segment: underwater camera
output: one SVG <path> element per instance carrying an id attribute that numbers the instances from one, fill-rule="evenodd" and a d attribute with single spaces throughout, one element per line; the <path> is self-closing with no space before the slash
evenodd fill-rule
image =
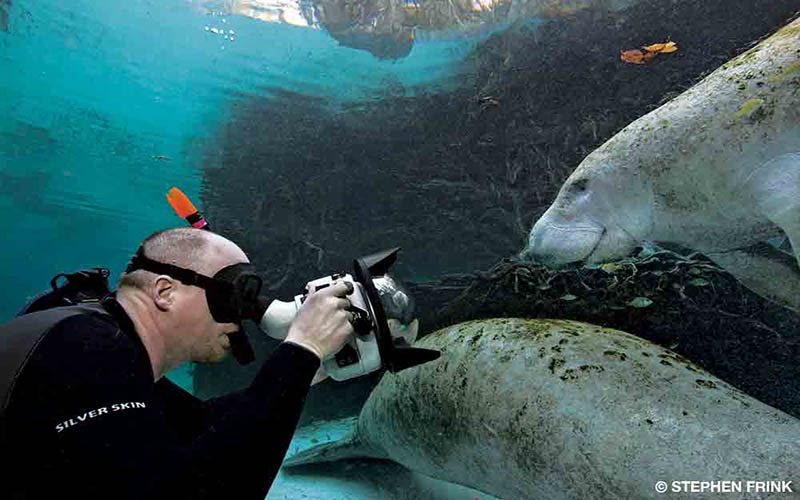
<path id="1" fill-rule="evenodd" d="M 338 381 L 348 380 L 383 368 L 395 372 L 439 358 L 440 351 L 410 347 L 418 333 L 418 320 L 414 318 L 414 301 L 401 282 L 386 272 L 395 261 L 400 248 L 394 248 L 355 259 L 353 274 L 337 273 L 307 282 L 305 293 L 295 296 L 293 301 L 270 300 L 263 296 L 253 296 L 246 300 L 252 306 L 242 307 L 250 312 L 246 315 L 258 324 L 260 329 L 279 341 L 286 338 L 291 324 L 309 293 L 328 287 L 340 281 L 352 283 L 353 291 L 348 297 L 352 305 L 354 334 L 335 355 L 322 361 L 322 368 L 327 375 Z M 168 191 L 167 199 L 177 215 L 184 219 L 194 228 L 210 230 L 204 217 L 180 190 L 174 187 Z M 241 364 L 247 364 L 254 356 L 244 333 L 231 337 L 233 354 Z"/>
<path id="2" fill-rule="evenodd" d="M 355 259 L 353 274 L 337 273 L 308 282 L 306 286 L 306 293 L 297 295 L 291 303 L 275 300 L 270 303 L 259 324 L 260 328 L 273 338 L 282 339 L 286 337 L 290 325 L 309 293 L 343 281 L 353 284 L 353 293 L 348 296 L 354 313 L 353 325 L 355 332 L 342 349 L 321 363 L 325 373 L 335 380 L 343 381 L 373 372 L 382 368 L 395 372 L 439 358 L 439 351 L 411 347 L 418 330 L 418 320 L 413 317 L 415 303 L 404 287 L 398 280 L 387 273 L 389 267 L 395 262 L 399 247 L 367 256 Z"/>

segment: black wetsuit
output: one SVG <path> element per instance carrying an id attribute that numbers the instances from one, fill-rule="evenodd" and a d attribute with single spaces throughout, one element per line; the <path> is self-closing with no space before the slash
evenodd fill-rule
<path id="1" fill-rule="evenodd" d="M 81 314 L 64 319 L 51 328 L 27 362 L 10 397 L 7 413 L 8 442 L 2 451 L 3 462 L 9 462 L 1 472 L 0 498 L 137 498 L 204 498 L 263 499 L 272 483 L 287 450 L 312 379 L 320 363 L 312 352 L 291 343 L 282 343 L 264 363 L 251 385 L 243 391 L 202 402 L 164 378 L 154 383 L 151 365 L 146 351 L 127 314 L 115 299 L 106 299 L 102 306 L 113 315 Z M 2 340 L 9 323 L 0 326 L 0 347 Z"/>

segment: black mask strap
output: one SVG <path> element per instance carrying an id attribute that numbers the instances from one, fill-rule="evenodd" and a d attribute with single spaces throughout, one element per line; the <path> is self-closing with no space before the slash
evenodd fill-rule
<path id="1" fill-rule="evenodd" d="M 160 274 L 168 275 L 178 280 L 187 285 L 197 286 L 206 289 L 213 288 L 218 286 L 217 282 L 212 278 L 199 274 L 194 271 L 169 264 L 156 261 L 149 258 L 144 255 L 144 249 L 140 246 L 136 253 L 131 259 L 125 271 L 127 273 L 140 269 Z"/>

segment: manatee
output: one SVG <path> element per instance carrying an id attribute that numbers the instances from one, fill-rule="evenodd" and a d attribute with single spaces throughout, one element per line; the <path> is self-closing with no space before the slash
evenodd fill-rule
<path id="1" fill-rule="evenodd" d="M 388 459 L 427 476 L 475 489 L 500 498 L 651 498 L 656 481 L 764 478 L 796 480 L 800 458 L 800 420 L 756 400 L 668 350 L 627 333 L 573 321 L 510 318 L 473 321 L 442 329 L 422 338 L 414 345 L 441 350 L 440 359 L 394 374 L 385 374 L 366 402 L 350 435 L 338 442 L 315 447 L 290 457 L 284 467 L 358 457 Z"/>
<path id="2" fill-rule="evenodd" d="M 671 101 L 636 120 L 588 155 L 565 181 L 553 203 L 533 226 L 523 254 L 545 264 L 558 265 L 574 262 L 598 263 L 624 257 L 643 240 L 672 242 L 706 253 L 756 292 L 800 310 L 800 198 L 800 18 L 724 65 Z M 783 234 L 788 235 L 796 262 L 789 268 L 760 255 L 744 254 L 738 250 Z M 771 277 L 782 276 L 779 286 L 768 287 Z"/>

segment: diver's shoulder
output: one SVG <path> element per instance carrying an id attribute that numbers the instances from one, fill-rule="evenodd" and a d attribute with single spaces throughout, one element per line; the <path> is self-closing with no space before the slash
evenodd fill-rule
<path id="1" fill-rule="evenodd" d="M 16 318 L 0 326 L 0 331 L 4 330 L 9 333 L 27 331 L 43 333 L 34 350 L 39 353 L 46 351 L 64 354 L 89 353 L 108 350 L 130 350 L 136 348 L 133 340 L 123 333 L 115 318 L 101 309 L 69 306 L 30 313 Z"/>
<path id="2" fill-rule="evenodd" d="M 23 325 L 40 324 L 44 326 L 58 324 L 60 320 L 69 318 L 75 316 L 80 316 L 87 319 L 104 320 L 114 319 L 98 305 L 73 305 L 69 306 L 54 307 L 28 313 L 14 317 L 0 324 L 1 328 L 19 327 Z"/>
<path id="3" fill-rule="evenodd" d="M 104 379 L 107 384 L 129 379 L 135 373 L 148 373 L 149 367 L 143 347 L 138 345 L 130 336 L 124 333 L 112 316 L 97 313 L 81 311 L 57 321 L 49 327 L 31 353 L 25 369 L 26 372 L 36 373 L 48 380 L 59 380 L 70 383 L 88 380 L 94 385 L 99 379 Z"/>
<path id="4" fill-rule="evenodd" d="M 96 311 L 80 311 L 66 317 L 51 326 L 48 337 L 58 337 L 65 342 L 78 342 L 88 346 L 95 345 L 99 347 L 109 344 L 122 347 L 132 347 L 131 339 L 121 331 L 119 324 L 111 315 Z"/>

